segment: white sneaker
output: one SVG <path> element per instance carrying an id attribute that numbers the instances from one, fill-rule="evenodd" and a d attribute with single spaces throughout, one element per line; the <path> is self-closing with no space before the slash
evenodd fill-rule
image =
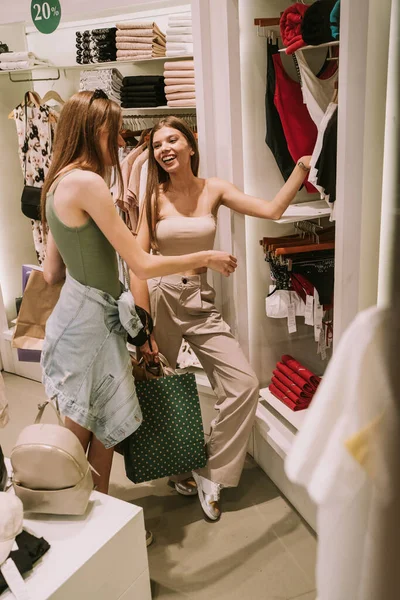
<path id="1" fill-rule="evenodd" d="M 203 511 L 208 518 L 215 521 L 219 519 L 221 515 L 221 511 L 219 503 L 220 499 L 220 492 L 223 487 L 221 484 L 215 483 L 199 475 L 193 471 L 192 473 L 197 485 L 198 493 Z"/>

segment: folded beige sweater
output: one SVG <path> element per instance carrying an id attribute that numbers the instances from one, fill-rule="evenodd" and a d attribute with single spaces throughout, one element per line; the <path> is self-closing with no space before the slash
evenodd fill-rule
<path id="1" fill-rule="evenodd" d="M 195 107 L 196 105 L 196 99 L 183 99 L 179 100 L 169 100 L 167 101 L 167 105 L 171 107 Z"/>
<path id="2" fill-rule="evenodd" d="M 155 22 L 149 22 L 151 21 L 146 22 L 134 21 L 129 22 L 128 20 L 127 22 L 123 21 L 125 22 L 120 22 L 116 24 L 117 29 L 155 29 L 155 27 L 158 27 Z"/>
<path id="3" fill-rule="evenodd" d="M 154 35 L 155 36 L 148 36 L 144 37 L 136 36 L 138 37 L 132 36 L 116 36 L 116 43 L 153 43 L 153 42 L 163 46 L 165 46 L 164 40 L 158 36 Z"/>
<path id="4" fill-rule="evenodd" d="M 173 94 L 179 92 L 194 92 L 195 90 L 195 85 L 166 85 L 165 88 L 165 93 L 168 94 Z"/>
<path id="5" fill-rule="evenodd" d="M 139 50 L 117 50 L 117 58 L 122 58 L 126 57 L 127 58 L 131 57 L 131 58 L 139 56 L 143 56 L 152 57 L 152 50 L 143 51 Z"/>
<path id="6" fill-rule="evenodd" d="M 171 100 L 190 99 L 195 99 L 196 95 L 194 91 L 190 91 L 192 92 L 183 92 L 171 93 L 173 94 L 166 93 L 166 96 L 167 100 Z"/>
<path id="7" fill-rule="evenodd" d="M 151 28 L 152 29 L 125 29 L 117 30 L 116 35 L 116 37 L 122 36 L 131 37 L 147 37 L 156 35 L 160 35 L 156 32 Z M 160 37 L 164 37 L 163 35 Z"/>
<path id="8" fill-rule="evenodd" d="M 147 50 L 152 49 L 166 52 L 165 51 L 165 47 L 151 42 L 149 43 L 134 43 L 120 42 L 116 42 L 116 46 L 118 50 Z"/>
<path id="9" fill-rule="evenodd" d="M 195 83 L 195 79 L 193 78 L 181 78 L 175 77 L 177 78 L 172 78 L 166 77 L 165 80 L 165 85 L 167 86 L 194 85 Z"/>
<path id="10" fill-rule="evenodd" d="M 165 53 L 152 49 L 147 50 L 117 50 L 117 58 L 125 58 L 130 59 L 128 58 L 134 59 L 140 57 L 147 57 L 152 58 L 152 57 L 156 58 L 165 56 Z"/>
<path id="11" fill-rule="evenodd" d="M 167 70 L 169 71 L 164 71 L 164 73 L 163 74 L 165 78 L 190 78 L 194 79 L 195 75 L 195 74 L 194 70 L 180 70 L 182 71 L 175 70 L 171 71 Z M 178 63 L 171 63 L 176 65 Z"/>
<path id="12" fill-rule="evenodd" d="M 183 61 L 169 61 L 165 62 L 164 67 L 165 71 L 171 70 L 173 71 L 177 71 L 194 70 L 194 61 L 192 60 L 185 60 Z"/>
<path id="13" fill-rule="evenodd" d="M 132 31 L 143 30 L 150 30 L 164 37 L 166 35 L 159 29 L 158 25 L 154 22 L 121 22 L 116 24 L 117 30 L 128 30 Z"/>

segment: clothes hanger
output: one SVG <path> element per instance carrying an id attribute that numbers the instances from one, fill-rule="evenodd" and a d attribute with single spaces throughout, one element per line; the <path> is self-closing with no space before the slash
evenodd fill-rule
<path id="1" fill-rule="evenodd" d="M 27 95 L 28 104 L 32 103 L 32 104 L 38 108 L 39 108 L 42 103 L 42 101 L 38 93 L 33 91 L 29 91 L 28 90 Z M 14 119 L 14 110 L 8 115 L 8 119 Z M 20 103 L 22 106 L 25 105 L 25 98 L 24 96 L 24 100 Z"/>
<path id="2" fill-rule="evenodd" d="M 313 244 L 301 246 L 286 248 L 277 248 L 275 251 L 275 256 L 287 255 L 304 253 L 333 249 L 335 248 L 335 243 L 334 241 L 328 242 L 317 244 Z"/>
<path id="3" fill-rule="evenodd" d="M 57 91 L 53 90 L 48 90 L 42 100 L 42 104 L 46 104 L 49 100 L 53 100 L 62 106 L 66 103 L 65 102 L 61 97 Z"/>
<path id="4" fill-rule="evenodd" d="M 269 250 L 271 246 L 280 247 L 293 245 L 297 245 L 303 243 L 309 243 L 309 239 L 299 237 L 300 231 L 295 234 L 279 237 L 265 237 L 259 242 L 263 247 L 264 251 Z M 335 234 L 335 225 L 326 228 L 321 231 L 318 235 L 319 239 L 326 241 L 333 241 Z M 305 233 L 304 231 L 301 233 Z"/>

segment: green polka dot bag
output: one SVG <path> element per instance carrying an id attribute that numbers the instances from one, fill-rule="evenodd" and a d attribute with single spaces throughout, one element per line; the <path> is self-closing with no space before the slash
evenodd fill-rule
<path id="1" fill-rule="evenodd" d="M 149 380 L 136 382 L 137 393 L 143 416 L 143 421 L 140 427 L 122 443 L 127 477 L 134 483 L 144 482 L 205 467 L 206 462 L 205 443 L 200 406 L 195 376 L 191 372 L 180 375 L 176 374 Z"/>

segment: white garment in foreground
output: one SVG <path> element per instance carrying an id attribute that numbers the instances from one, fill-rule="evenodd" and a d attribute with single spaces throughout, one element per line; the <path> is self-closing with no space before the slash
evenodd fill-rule
<path id="1" fill-rule="evenodd" d="M 345 443 L 353 436 L 382 416 L 385 409 L 389 412 L 393 404 L 386 368 L 384 353 L 384 330 L 389 330 L 393 321 L 390 317 L 390 312 L 373 307 L 359 314 L 343 336 L 335 352 L 308 412 L 307 418 L 296 438 L 285 465 L 287 476 L 294 482 L 305 486 L 318 508 L 317 529 L 319 540 L 316 574 L 318 600 L 367 600 L 365 585 L 371 565 L 371 534 L 369 524 L 372 497 L 374 490 L 388 498 L 390 492 L 385 470 L 381 465 L 376 474 L 374 481 L 368 477 L 367 472 L 346 448 Z M 371 451 L 371 442 L 366 449 Z"/>

